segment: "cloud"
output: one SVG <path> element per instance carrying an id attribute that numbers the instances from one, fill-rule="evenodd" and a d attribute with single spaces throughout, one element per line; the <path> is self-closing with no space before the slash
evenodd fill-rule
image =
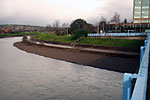
<path id="1" fill-rule="evenodd" d="M 46 24 L 46 22 L 50 21 L 55 16 L 55 12 L 53 10 L 49 9 L 48 5 L 45 5 L 47 4 L 41 1 L 43 0 L 13 0 L 16 2 L 12 2 L 12 0 L 4 0 L 6 1 L 2 0 L 4 1 L 0 1 L 0 12 L 1 14 L 0 19 L 0 23 L 5 23 L 6 20 L 6 23 L 10 23 L 27 24 Z"/>
<path id="2" fill-rule="evenodd" d="M 110 20 L 116 11 L 119 15 L 120 13 L 120 17 L 122 21 L 126 18 L 130 21 L 132 21 L 133 5 L 133 3 L 129 0 L 124 1 L 120 0 L 108 0 L 110 1 L 102 0 L 97 0 L 99 1 L 103 1 L 104 6 L 99 6 L 94 10 L 96 11 L 93 11 L 91 15 L 95 15 L 93 16 L 89 16 L 89 20 L 90 22 L 94 22 L 95 21 L 96 23 L 96 20 L 93 19 L 97 19 L 97 22 L 100 18 L 102 16 L 104 17 L 108 20 L 106 21 L 110 21 Z"/>
<path id="3" fill-rule="evenodd" d="M 108 21 L 111 18 L 115 12 L 118 12 L 121 16 L 122 19 L 127 18 L 130 20 L 132 20 L 132 2 L 129 0 L 124 1 L 118 0 L 72 0 L 0 0 L 0 24 L 22 24 L 41 25 L 45 25 L 53 23 L 55 19 L 59 19 L 62 22 L 71 22 L 71 21 L 76 19 L 77 18 L 82 18 L 92 23 L 97 23 L 95 22 L 99 19 L 100 15 L 102 15 L 107 18 Z"/>

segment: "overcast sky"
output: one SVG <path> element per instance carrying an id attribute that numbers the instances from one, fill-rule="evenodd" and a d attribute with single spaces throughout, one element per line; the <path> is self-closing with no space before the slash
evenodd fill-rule
<path id="1" fill-rule="evenodd" d="M 0 24 L 17 24 L 44 25 L 51 24 L 57 19 L 59 19 L 61 23 L 70 23 L 74 20 L 78 18 L 80 18 L 84 19 L 88 22 L 94 24 L 99 20 L 101 16 L 103 16 L 109 21 L 116 11 L 119 15 L 120 13 L 122 21 L 125 17 L 126 18 L 131 21 L 132 19 L 132 14 L 133 0 L 0 0 Z"/>

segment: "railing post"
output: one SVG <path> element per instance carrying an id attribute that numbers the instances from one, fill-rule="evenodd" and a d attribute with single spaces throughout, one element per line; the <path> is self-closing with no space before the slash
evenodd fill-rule
<path id="1" fill-rule="evenodd" d="M 137 78 L 137 74 L 133 74 L 125 73 L 124 75 L 123 88 L 123 100 L 130 100 L 131 98 L 132 82 L 132 80 Z"/>
<path id="2" fill-rule="evenodd" d="M 144 46 L 147 46 L 148 40 L 145 40 L 144 42 Z"/>
<path id="3" fill-rule="evenodd" d="M 123 88 L 123 100 L 130 100 L 131 96 L 132 80 L 132 77 L 131 79 L 132 74 L 125 73 L 124 75 Z"/>
<path id="4" fill-rule="evenodd" d="M 145 50 L 146 47 L 145 46 L 141 46 L 141 50 L 140 57 L 140 63 L 141 65 L 142 60 Z"/>

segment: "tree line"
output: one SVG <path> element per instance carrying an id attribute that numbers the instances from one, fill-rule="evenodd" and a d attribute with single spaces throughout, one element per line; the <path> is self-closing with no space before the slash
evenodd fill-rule
<path id="1" fill-rule="evenodd" d="M 59 19 L 58 21 L 58 19 L 54 21 L 52 25 L 50 24 L 46 26 L 46 31 L 56 33 L 58 35 L 65 35 L 72 34 L 76 31 L 80 30 L 84 31 L 83 30 L 94 33 L 102 31 L 102 32 L 104 31 L 103 26 L 106 24 L 117 24 L 121 23 L 120 17 L 120 14 L 116 13 L 114 13 L 114 14 L 110 21 L 107 21 L 105 17 L 101 16 L 100 20 L 99 20 L 97 25 L 95 26 L 89 23 L 88 23 L 83 19 L 78 19 L 74 20 L 71 24 L 67 23 L 61 23 Z M 124 19 L 124 21 L 122 23 L 127 23 L 127 19 Z M 99 28 L 101 24 L 101 28 L 103 29 L 99 29 Z"/>

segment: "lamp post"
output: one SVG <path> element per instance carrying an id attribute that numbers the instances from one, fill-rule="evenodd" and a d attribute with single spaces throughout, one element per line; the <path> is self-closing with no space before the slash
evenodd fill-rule
<path id="1" fill-rule="evenodd" d="M 98 24 L 98 28 L 96 29 L 98 29 L 97 33 L 100 33 L 100 23 L 101 19 L 99 19 Z M 102 18 L 103 15 L 101 13 L 97 16 L 100 18 Z"/>

